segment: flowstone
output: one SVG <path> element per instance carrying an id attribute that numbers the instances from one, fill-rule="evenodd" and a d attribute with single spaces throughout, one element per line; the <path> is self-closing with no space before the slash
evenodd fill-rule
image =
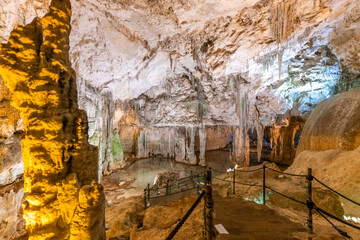
<path id="1" fill-rule="evenodd" d="M 23 214 L 30 239 L 105 239 L 104 216 L 104 195 L 102 186 L 97 183 L 98 175 L 97 149 L 88 143 L 88 127 L 86 113 L 78 108 L 75 75 L 69 60 L 69 43 L 71 8 L 69 0 L 53 0 L 48 13 L 41 19 L 36 17 L 29 25 L 17 27 L 11 34 L 8 43 L 0 45 L 0 74 L 11 93 L 11 104 L 20 111 L 21 117 L 24 123 L 24 136 L 21 141 L 24 169 L 24 190 L 26 198 L 23 204 Z"/>

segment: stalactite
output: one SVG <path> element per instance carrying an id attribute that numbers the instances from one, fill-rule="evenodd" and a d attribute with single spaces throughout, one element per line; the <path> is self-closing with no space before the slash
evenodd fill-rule
<path id="1" fill-rule="evenodd" d="M 264 132 L 264 128 L 262 124 L 261 123 L 260 118 L 260 114 L 257 108 L 256 109 L 256 116 L 257 116 L 255 120 L 256 120 L 256 124 L 257 138 L 257 158 L 258 162 L 260 162 L 262 153 L 263 142 Z"/>
<path id="2" fill-rule="evenodd" d="M 283 54 L 283 50 L 279 50 L 278 55 L 278 68 L 279 80 L 281 79 L 282 69 L 282 62 Z"/>
<path id="3" fill-rule="evenodd" d="M 200 152 L 199 161 L 200 159 L 199 165 L 204 166 L 206 166 L 205 151 L 206 153 L 206 144 L 207 132 L 205 127 L 203 125 L 199 130 L 199 138 Z"/>
<path id="4" fill-rule="evenodd" d="M 31 24 L 18 27 L 12 32 L 8 43 L 0 46 L 0 74 L 3 78 L 6 86 L 10 89 L 12 96 L 12 105 L 19 110 L 24 123 L 24 136 L 22 142 L 24 169 L 24 190 L 26 197 L 23 206 L 23 214 L 30 240 L 37 239 L 105 239 L 104 212 L 104 193 L 101 185 L 97 184 L 98 172 L 97 149 L 88 143 L 88 126 L 86 113 L 78 108 L 75 75 L 69 60 L 69 49 L 70 17 L 71 13 L 69 0 L 53 0 L 48 13 L 41 19 L 35 18 Z"/>
<path id="5" fill-rule="evenodd" d="M 185 144 L 186 158 L 185 156 L 186 163 L 188 163 L 192 165 L 194 165 L 198 162 L 196 161 L 195 148 L 195 131 L 194 126 L 190 126 L 186 128 L 186 140 Z"/>
<path id="6" fill-rule="evenodd" d="M 234 139 L 234 157 L 239 166 L 249 166 L 250 156 L 250 151 L 247 121 L 248 121 L 248 115 L 249 111 L 248 106 L 248 93 L 246 88 L 239 87 L 236 98 L 236 112 L 238 116 L 239 121 L 238 125 L 235 130 Z"/>

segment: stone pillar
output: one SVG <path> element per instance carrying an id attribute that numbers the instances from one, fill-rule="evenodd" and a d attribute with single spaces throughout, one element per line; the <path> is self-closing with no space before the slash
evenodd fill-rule
<path id="1" fill-rule="evenodd" d="M 89 144 L 87 132 L 88 128 L 86 114 L 78 108 L 75 75 L 69 60 L 69 42 L 71 10 L 69 0 L 53 0 L 48 14 L 41 19 L 35 18 L 31 24 L 17 27 L 12 33 L 7 44 L 0 45 L 0 72 L 5 84 L 11 90 L 11 104 L 19 110 L 24 123 L 24 136 L 21 141 L 24 166 L 24 189 L 26 197 L 23 207 L 29 239 L 105 239 L 104 216 L 104 195 L 102 186 L 97 183 L 98 175 L 98 156 L 97 149 Z"/>
<path id="2" fill-rule="evenodd" d="M 195 151 L 195 131 L 194 126 L 190 126 L 186 128 L 185 143 L 185 163 L 191 164 L 192 165 L 196 165 L 197 161 Z"/>
<path id="3" fill-rule="evenodd" d="M 236 113 L 238 117 L 239 121 L 238 126 L 235 126 L 234 136 L 234 140 L 233 144 L 234 148 L 233 154 L 235 162 L 240 166 L 249 166 L 250 158 L 250 151 L 248 131 L 248 126 L 247 126 L 249 111 L 248 100 L 248 96 L 247 89 L 244 89 L 239 86 L 236 98 Z"/>
<path id="4" fill-rule="evenodd" d="M 207 134 L 206 127 L 202 126 L 199 129 L 199 142 L 200 148 L 199 165 L 204 166 L 205 166 L 207 165 L 206 160 L 206 156 L 205 158 L 206 152 L 206 144 Z"/>

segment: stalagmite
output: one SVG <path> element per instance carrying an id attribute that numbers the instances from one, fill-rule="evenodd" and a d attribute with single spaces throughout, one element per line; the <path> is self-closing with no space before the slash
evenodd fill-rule
<path id="1" fill-rule="evenodd" d="M 69 0 L 52 0 L 49 13 L 42 18 L 35 18 L 32 23 L 22 27 L 18 27 L 12 32 L 8 43 L 0 46 L 0 74 L 12 94 L 11 102 L 13 106 L 19 110 L 24 123 L 24 136 L 21 142 L 23 151 L 22 155 L 25 169 L 24 176 L 24 190 L 26 197 L 23 207 L 29 239 L 105 239 L 104 216 L 104 193 L 101 185 L 97 184 L 98 172 L 97 149 L 88 143 L 88 132 L 87 120 L 85 112 L 78 109 L 75 73 L 71 66 L 68 53 L 69 49 L 70 19 L 71 13 Z"/>

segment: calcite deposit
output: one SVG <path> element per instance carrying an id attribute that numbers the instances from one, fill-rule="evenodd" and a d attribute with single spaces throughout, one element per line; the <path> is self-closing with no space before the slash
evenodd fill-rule
<path id="1" fill-rule="evenodd" d="M 97 150 L 87 142 L 88 132 L 86 113 L 78 108 L 75 75 L 69 60 L 69 42 L 71 9 L 69 0 L 52 0 L 48 13 L 42 19 L 36 18 L 29 24 L 25 26 L 19 26 L 12 32 L 7 43 L 0 46 L 0 74 L 11 93 L 11 105 L 18 109 L 24 124 L 24 135 L 21 140 L 22 152 L 22 158 L 24 165 L 24 190 L 26 198 L 23 204 L 23 216 L 26 222 L 26 229 L 31 239 L 105 239 L 104 218 L 104 196 L 102 186 L 97 184 L 98 172 Z"/>
<path id="2" fill-rule="evenodd" d="M 345 0 L 299 1 L 295 0 L 229 1 L 142 1 L 98 1 L 74 1 L 75 11 L 72 23 L 74 30 L 71 35 L 71 58 L 78 74 L 80 105 L 86 108 L 92 125 L 90 136 L 101 136 L 111 138 L 113 129 L 118 130 L 125 158 L 129 152 L 124 146 L 131 142 L 133 156 L 140 158 L 154 152 L 164 155 L 175 155 L 178 161 L 195 163 L 193 151 L 197 152 L 198 144 L 193 144 L 191 134 L 195 133 L 195 140 L 199 128 L 211 129 L 217 126 L 227 126 L 232 130 L 226 137 L 234 136 L 234 155 L 239 163 L 248 164 L 252 141 L 247 132 L 257 128 L 260 150 L 262 130 L 267 126 L 280 128 L 289 122 L 289 116 L 307 116 L 318 103 L 332 95 L 359 86 L 359 68 L 357 61 L 360 47 L 358 39 L 359 35 L 358 1 Z M 130 115 L 133 120 L 127 135 L 122 125 Z M 114 103 L 114 112 L 104 111 L 104 102 Z M 109 141 L 103 140 L 98 144 L 104 153 Z M 291 163 L 291 159 L 279 157 L 278 162 Z M 161 135 L 164 127 L 170 136 Z M 157 149 L 158 144 L 171 147 Z M 99 160 L 104 163 L 111 161 L 103 158 Z M 101 126 L 114 126 L 110 130 Z M 85 32 L 83 22 L 88 22 Z M 274 136 L 274 138 L 288 138 L 285 136 Z M 182 147 L 186 141 L 190 147 Z"/>
<path id="3" fill-rule="evenodd" d="M 360 178 L 358 174 L 360 163 L 360 89 L 356 89 L 348 92 L 339 94 L 321 103 L 317 106 L 309 117 L 305 124 L 296 156 L 294 162 L 287 171 L 294 173 L 306 173 L 308 167 L 313 168 L 313 175 L 329 186 L 357 202 L 360 202 L 360 185 L 359 187 Z M 344 199 L 340 198 L 343 204 L 346 216 L 358 217 L 360 214 L 359 207 Z"/>
<path id="4" fill-rule="evenodd" d="M 296 0 L 224 1 L 207 0 L 197 1 L 147 1 L 143 0 L 127 1 L 81 0 L 73 2 L 72 32 L 70 36 L 70 57 L 77 75 L 79 106 L 88 113 L 90 142 L 99 147 L 99 172 L 108 173 L 124 165 L 123 158 L 141 158 L 153 154 L 174 156 L 178 161 L 204 164 L 203 153 L 207 148 L 206 135 L 219 125 L 232 129 L 225 138 L 234 137 L 234 156 L 239 163 L 248 164 L 253 144 L 257 149 L 258 160 L 261 155 L 265 127 L 280 128 L 289 122 L 289 117 L 293 116 L 306 118 L 317 104 L 330 96 L 359 86 L 359 34 L 358 1 L 314 0 L 300 1 Z M 34 2 L 29 0 L 3 1 L 0 27 L 2 40 L 6 41 L 12 28 L 17 24 L 30 22 L 34 16 L 42 16 L 46 11 L 49 1 Z M 293 160 L 273 153 L 279 158 L 271 160 L 288 164 Z M 170 132 L 167 137 L 163 137 L 162 131 Z M 273 138 L 284 139 L 288 137 L 278 135 Z M 152 147 L 159 144 L 167 147 Z M 286 146 L 292 142 L 287 140 Z"/>

